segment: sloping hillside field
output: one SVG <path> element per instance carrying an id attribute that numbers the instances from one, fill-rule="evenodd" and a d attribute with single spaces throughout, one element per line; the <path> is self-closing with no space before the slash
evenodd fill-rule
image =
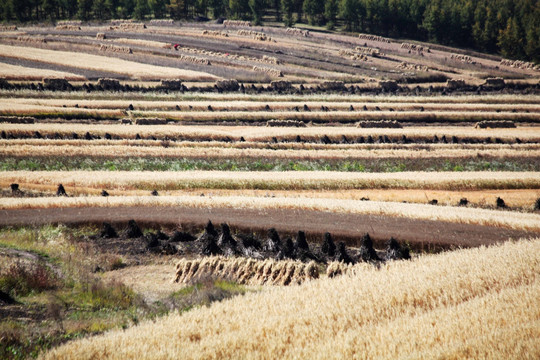
<path id="1" fill-rule="evenodd" d="M 0 358 L 89 359 L 220 359 L 224 358 L 269 359 L 431 359 L 436 358 L 535 359 L 540 357 L 540 73 L 539 66 L 466 50 L 369 35 L 251 25 L 246 22 L 141 22 L 116 20 L 112 23 L 4 26 L 0 30 Z"/>

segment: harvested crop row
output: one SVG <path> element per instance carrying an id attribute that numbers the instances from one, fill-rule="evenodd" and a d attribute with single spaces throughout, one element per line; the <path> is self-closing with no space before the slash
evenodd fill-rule
<path id="1" fill-rule="evenodd" d="M 415 172 L 389 173 L 319 172 L 304 171 L 292 172 L 274 172 L 270 178 L 266 172 L 193 171 L 179 172 L 99 171 L 7 171 L 0 173 L 1 181 L 16 183 L 53 184 L 63 183 L 68 186 L 86 186 L 106 188 L 145 189 L 166 189 L 170 190 L 195 188 L 224 189 L 270 189 L 274 190 L 343 189 L 411 189 L 456 190 L 515 189 L 540 189 L 540 177 L 538 172 Z"/>
<path id="2" fill-rule="evenodd" d="M 537 340 L 540 317 L 538 294 L 540 290 L 539 267 L 540 239 L 530 241 L 513 242 L 489 248 L 470 249 L 423 257 L 413 261 L 388 264 L 379 269 L 367 266 L 358 270 L 356 274 L 312 281 L 300 286 L 273 288 L 181 314 L 175 314 L 161 320 L 148 322 L 127 330 L 121 330 L 64 345 L 49 352 L 46 359 L 94 358 L 122 359 L 150 354 L 154 357 L 210 358 L 214 357 L 271 358 L 277 353 L 286 358 L 348 358 L 361 357 L 383 359 L 429 358 L 462 358 L 465 352 L 479 358 L 501 359 L 516 358 L 537 358 L 540 354 L 540 346 Z"/>
<path id="3" fill-rule="evenodd" d="M 524 113 L 540 113 L 540 104 L 517 104 L 510 109 L 508 105 L 499 103 L 483 104 L 456 103 L 442 104 L 438 103 L 422 102 L 415 103 L 405 102 L 388 103 L 384 102 L 367 102 L 364 110 L 364 103 L 356 101 L 349 102 L 343 101 L 338 102 L 316 101 L 307 100 L 303 102 L 293 101 L 280 101 L 266 102 L 255 99 L 248 101 L 243 100 L 231 101 L 213 101 L 189 100 L 185 95 L 176 101 L 148 101 L 116 100 L 70 100 L 62 98 L 52 99 L 35 99 L 29 98 L 11 99 L 1 99 L 2 103 L 8 101 L 13 105 L 21 104 L 41 106 L 66 107 L 71 108 L 75 106 L 93 109 L 125 109 L 131 104 L 138 110 L 178 110 L 177 106 L 183 111 L 207 111 L 209 105 L 215 111 L 290 111 L 296 107 L 303 111 L 305 104 L 310 111 L 320 111 L 324 106 L 330 111 L 353 111 L 357 112 L 388 111 L 392 109 L 398 112 L 426 111 L 435 112 L 454 112 L 458 110 L 464 112 L 485 112 Z"/>
<path id="4" fill-rule="evenodd" d="M 392 96 L 368 95 L 334 94 L 271 94 L 229 93 L 207 92 L 186 94 L 181 99 L 196 101 L 249 101 L 272 102 L 321 102 L 372 103 L 388 104 L 392 103 L 415 104 L 484 104 L 509 104 L 513 106 L 521 104 L 537 105 L 540 100 L 540 95 L 530 95 L 490 94 L 479 96 L 468 95 L 446 96 L 435 95 L 431 96 L 408 96 L 396 95 Z M 88 93 L 85 91 L 61 93 L 62 100 L 74 99 L 87 100 L 114 100 L 123 99 L 128 101 L 153 99 L 164 101 L 178 101 L 178 94 L 156 93 L 152 94 L 144 93 L 117 93 L 113 94 L 97 92 Z M 58 98 L 59 94 L 55 92 L 42 92 L 38 93 L 22 90 L 22 91 L 9 91 L 10 98 L 24 98 L 28 99 L 37 98 L 41 99 L 52 98 Z"/>
<path id="5" fill-rule="evenodd" d="M 446 190 L 406 189 L 364 189 L 358 190 L 350 189 L 345 192 L 341 190 L 295 190 L 291 191 L 281 190 L 262 190 L 244 189 L 240 190 L 218 189 L 212 189 L 207 193 L 211 196 L 256 197 L 266 197 L 273 196 L 289 198 L 304 198 L 337 199 L 388 202 L 402 202 L 424 204 L 436 199 L 438 205 L 451 206 L 464 206 L 484 208 L 495 208 L 499 197 L 504 199 L 507 209 L 529 211 L 538 211 L 536 202 L 540 197 L 540 189 L 528 189 L 508 190 L 504 189 L 464 190 L 452 191 Z M 31 198 L 36 192 L 45 196 L 54 196 L 58 188 L 57 184 L 47 184 L 19 183 L 20 189 L 14 195 L 12 190 L 11 195 L 17 197 L 26 197 L 26 191 Z M 103 196 L 101 187 L 78 187 L 67 187 L 71 196 Z M 143 190 L 126 189 L 122 187 L 108 188 L 107 191 L 110 196 L 148 196 L 149 189 Z M 171 196 L 200 195 L 204 189 L 194 189 L 174 190 L 164 189 L 160 190 L 161 195 Z M 6 189 L 5 195 L 9 195 L 10 182 L 0 180 L 0 188 Z"/>
<path id="6" fill-rule="evenodd" d="M 135 138 L 137 133 L 144 137 L 154 136 L 158 138 L 180 138 L 184 140 L 221 140 L 227 137 L 234 140 L 239 140 L 242 136 L 248 142 L 271 142 L 273 137 L 280 139 L 295 140 L 298 135 L 307 141 L 317 142 L 326 134 L 331 140 L 340 141 L 343 134 L 352 139 L 362 136 L 371 136 L 376 139 L 380 136 L 396 137 L 400 138 L 404 135 L 413 141 L 422 138 L 429 138 L 446 136 L 449 140 L 454 136 L 461 138 L 485 139 L 489 137 L 493 139 L 499 138 L 509 142 L 518 138 L 526 142 L 538 142 L 540 138 L 540 127 L 523 127 L 504 129 L 475 129 L 471 127 L 406 127 L 402 129 L 389 129 L 375 128 L 365 129 L 353 127 L 281 127 L 266 127 L 262 133 L 260 127 L 240 126 L 185 126 L 157 125 L 153 126 L 92 124 L 90 131 L 88 124 L 79 124 L 75 123 L 61 124 L 38 123 L 34 124 L 18 124 L 0 123 L 0 131 L 13 134 L 27 134 L 33 136 L 37 130 L 44 136 L 49 136 L 57 133 L 63 136 L 76 134 L 83 135 L 87 132 L 104 138 L 106 133 L 124 138 Z"/>
<path id="7" fill-rule="evenodd" d="M 511 148 L 488 150 L 466 149 L 447 149 L 443 152 L 435 152 L 430 149 L 405 150 L 401 149 L 347 149 L 323 150 L 285 149 L 286 150 L 264 149 L 208 147 L 203 148 L 197 147 L 171 147 L 159 146 L 145 147 L 129 145 L 92 145 L 92 143 L 82 147 L 78 146 L 58 146 L 10 145 L 8 141 L 0 144 L 0 156 L 26 156 L 57 157 L 61 156 L 78 157 L 149 157 L 205 159 L 238 159 L 242 158 L 261 159 L 334 160 L 353 160 L 384 158 L 423 159 L 428 158 L 433 159 L 440 158 L 444 159 L 453 158 L 503 158 L 507 159 L 518 158 L 540 158 L 540 149 L 531 150 L 527 149 L 523 150 Z"/>
<path id="8" fill-rule="evenodd" d="M 247 258 L 229 258 L 217 256 L 215 257 L 207 257 L 193 260 L 183 259 L 176 264 L 176 272 L 174 281 L 182 283 L 192 283 L 208 277 L 227 278 L 240 284 L 251 285 L 287 285 L 300 284 L 308 280 L 316 279 L 319 276 L 317 267 L 315 263 L 311 262 L 307 264 L 299 261 L 277 261 L 273 259 L 262 260 L 258 260 Z"/>

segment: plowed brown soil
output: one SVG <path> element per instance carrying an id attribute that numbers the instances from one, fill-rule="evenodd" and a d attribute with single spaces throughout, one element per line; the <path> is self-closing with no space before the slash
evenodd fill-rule
<path id="1" fill-rule="evenodd" d="M 392 236 L 398 240 L 408 242 L 413 249 L 430 251 L 460 247 L 473 247 L 492 244 L 512 239 L 538 237 L 540 233 L 506 229 L 496 227 L 382 216 L 341 214 L 316 211 L 281 210 L 254 210 L 218 208 L 214 209 L 205 209 L 181 207 L 123 207 L 119 208 L 36 209 L 6 210 L 0 211 L 0 226 L 15 225 L 36 225 L 53 223 L 76 224 L 110 222 L 120 225 L 133 218 L 140 224 L 170 226 L 183 226 L 186 230 L 201 227 L 210 219 L 215 225 L 226 221 L 234 231 L 266 233 L 267 228 L 274 227 L 283 235 L 293 235 L 299 230 L 305 230 L 309 241 L 320 242 L 324 233 L 329 231 L 337 241 L 344 241 L 350 246 L 358 246 L 361 236 L 367 232 L 373 237 L 376 246 L 380 247 Z"/>

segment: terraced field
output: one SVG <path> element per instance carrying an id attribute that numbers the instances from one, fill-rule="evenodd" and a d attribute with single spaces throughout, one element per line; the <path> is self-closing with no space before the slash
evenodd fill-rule
<path id="1" fill-rule="evenodd" d="M 190 357 L 268 357 L 275 348 L 283 358 L 314 356 L 396 358 L 395 343 L 384 340 L 360 354 L 354 351 L 369 331 L 362 324 L 353 335 L 347 329 L 376 319 L 372 330 L 379 335 L 393 330 L 412 353 L 402 357 L 465 356 L 456 348 L 471 348 L 470 356 L 497 358 L 537 357 L 538 349 L 528 341 L 538 335 L 537 265 L 540 224 L 540 100 L 538 68 L 515 68 L 496 56 L 436 46 L 412 51 L 400 41 L 313 31 L 304 37 L 280 27 L 235 27 L 206 23 L 168 23 L 162 26 L 127 22 L 69 27 L 28 26 L 0 33 L 0 258 L 10 259 L 0 268 L 1 314 L 10 321 L 0 321 L 0 333 L 6 340 L 0 356 L 12 358 L 17 351 L 28 351 L 41 336 L 23 321 L 31 310 L 35 324 L 48 317 L 55 336 L 38 346 L 39 352 L 73 339 L 133 325 L 178 309 L 182 311 L 244 292 L 262 292 L 179 315 L 171 315 L 125 333 L 137 338 L 182 328 L 180 339 L 167 346 L 165 336 L 151 341 L 163 350 L 161 358 Z M 494 339 L 511 339 L 496 353 L 467 339 L 478 337 L 477 329 L 462 338 L 454 325 L 444 329 L 425 346 L 403 334 L 407 322 L 426 330 L 437 317 L 465 324 L 469 318 L 453 317 L 452 312 L 486 314 L 494 330 L 506 315 L 514 319 Z M 79 341 L 48 353 L 48 358 L 118 358 L 156 349 L 133 344 L 112 352 L 125 335 L 114 332 L 95 339 Z M 322 313 L 315 320 L 291 306 L 281 316 L 264 315 L 265 323 L 254 322 L 233 312 L 267 304 L 279 298 L 309 310 L 325 302 L 342 310 Z M 56 273 L 54 285 L 23 294 L 6 281 L 10 274 L 36 262 Z M 105 280 L 115 280 L 109 288 L 122 294 L 124 307 L 89 301 Z M 315 335 L 339 334 L 343 352 L 335 355 L 324 345 L 310 349 Z M 345 308 L 369 287 L 356 311 L 364 311 L 373 300 L 380 314 L 352 318 Z M 413 300 L 401 280 L 417 276 L 427 290 Z M 516 262 L 488 271 L 493 261 L 511 256 L 530 265 L 530 272 Z M 469 287 L 454 283 L 453 268 L 472 267 L 462 274 Z M 63 309 L 53 299 L 84 296 L 84 309 L 64 299 Z M 337 293 L 342 299 L 307 298 L 307 294 Z M 398 292 L 394 300 L 382 295 L 385 283 Z M 264 347 L 254 351 L 251 340 L 264 338 Z M 504 306 L 519 297 L 519 311 Z M 227 323 L 228 305 L 238 323 Z M 217 323 L 226 339 L 209 330 Z M 23 265 L 13 261 L 15 255 L 24 257 Z M 278 323 L 290 328 L 270 331 Z M 488 249 L 453 250 L 494 245 Z M 101 316 L 115 308 L 113 318 Z M 24 343 L 22 333 L 34 334 Z M 493 276 L 507 280 L 492 284 Z M 453 290 L 465 296 L 455 300 Z M 224 345 L 235 342 L 234 352 Z M 293 341 L 282 338 L 291 332 Z M 97 316 L 100 324 L 87 319 Z"/>

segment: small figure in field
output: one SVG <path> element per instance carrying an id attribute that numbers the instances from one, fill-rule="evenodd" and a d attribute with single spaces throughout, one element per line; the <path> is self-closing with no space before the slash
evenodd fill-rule
<path id="1" fill-rule="evenodd" d="M 110 196 L 109 195 L 109 194 L 106 190 L 102 190 L 101 195 L 101 196 L 106 197 Z"/>
<path id="2" fill-rule="evenodd" d="M 428 204 L 432 205 L 436 205 L 438 204 L 438 200 L 436 199 L 432 199 Z"/>
<path id="3" fill-rule="evenodd" d="M 505 208 L 508 206 L 505 203 L 505 202 L 502 198 L 498 197 L 497 196 L 496 202 L 496 206 L 499 208 Z"/>

